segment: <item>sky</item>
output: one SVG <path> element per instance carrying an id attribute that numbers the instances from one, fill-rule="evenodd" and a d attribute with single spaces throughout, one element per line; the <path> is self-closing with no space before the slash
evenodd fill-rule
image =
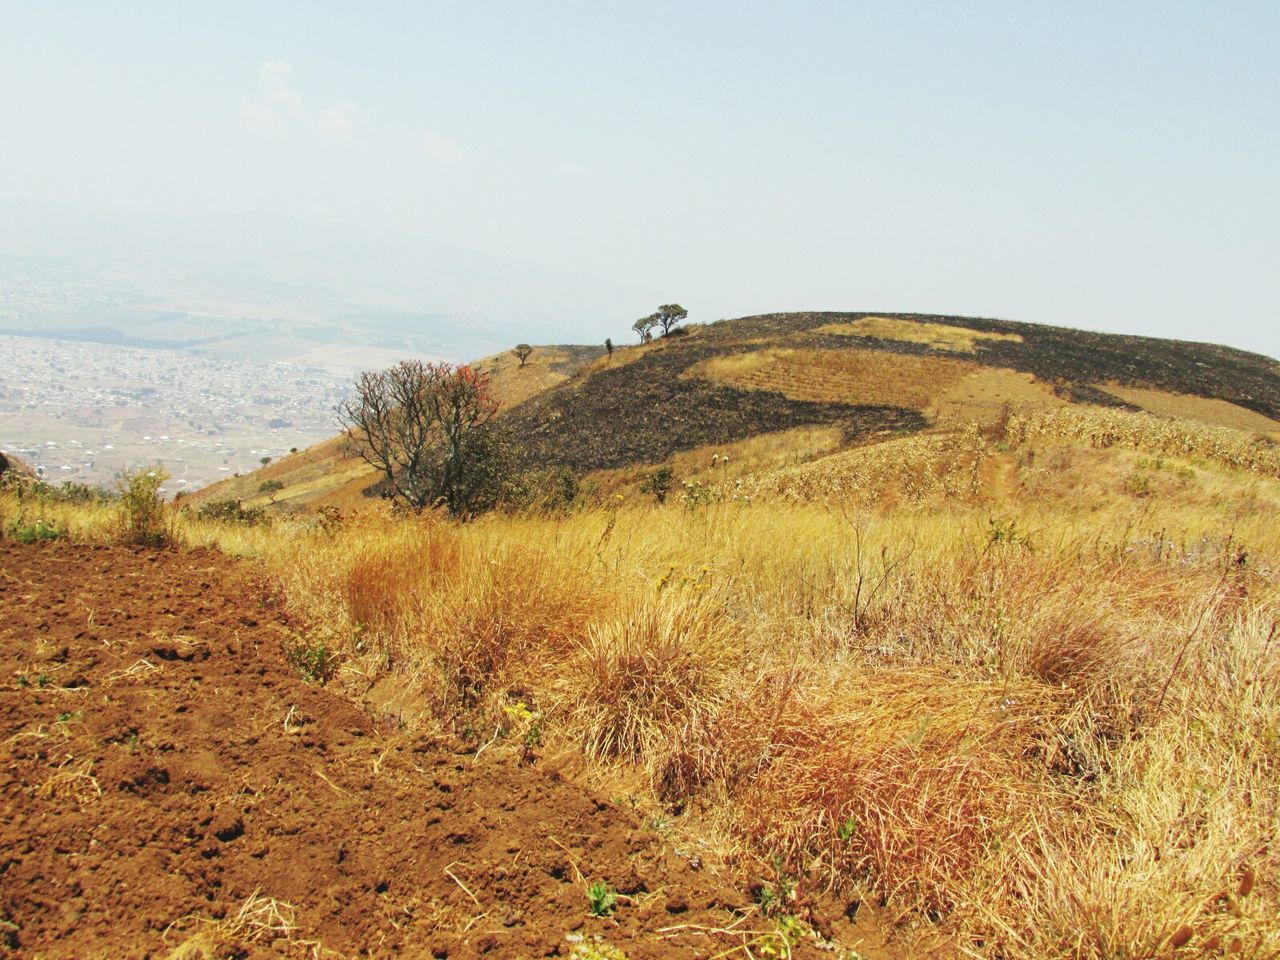
<path id="1" fill-rule="evenodd" d="M 1025 3 L 485 2 L 350 3 L 0 2 L 0 206 L 70 213 L 268 216 L 398 234 L 653 292 L 686 305 L 694 321 L 780 310 L 916 311 L 986 316 L 1223 343 L 1280 357 L 1280 3 Z"/>

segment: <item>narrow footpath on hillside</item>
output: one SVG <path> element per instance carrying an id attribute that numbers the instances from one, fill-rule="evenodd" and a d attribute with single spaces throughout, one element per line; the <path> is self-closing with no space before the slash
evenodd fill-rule
<path id="1" fill-rule="evenodd" d="M 868 934 L 837 915 L 841 935 L 857 931 L 858 954 L 847 954 L 803 941 L 784 949 L 775 926 L 723 872 L 668 844 L 630 809 L 597 797 L 541 762 L 523 764 L 513 752 L 483 751 L 437 737 L 409 737 L 320 685 L 307 683 L 285 654 L 291 633 L 245 565 L 211 551 L 144 551 L 115 546 L 0 542 L 0 956 L 57 958 L 388 957 L 530 957 L 631 958 L 809 956 L 888 957 Z M 591 915 L 586 888 L 597 880 L 618 891 L 617 905 L 605 918 Z"/>

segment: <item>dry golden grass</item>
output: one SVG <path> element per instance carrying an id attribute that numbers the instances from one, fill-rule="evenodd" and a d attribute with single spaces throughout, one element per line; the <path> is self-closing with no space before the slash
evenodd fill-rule
<path id="1" fill-rule="evenodd" d="M 533 396 L 568 380 L 578 368 L 568 351 L 558 346 L 536 346 L 523 367 L 513 353 L 506 351 L 475 361 L 472 366 L 490 375 L 494 395 L 503 410 L 514 407 Z"/>
<path id="2" fill-rule="evenodd" d="M 705 482 L 730 480 L 753 473 L 759 473 L 810 461 L 839 449 L 844 441 L 840 427 L 800 427 L 789 430 L 757 435 L 734 443 L 709 445 L 678 454 L 670 459 L 676 475 L 682 478 Z"/>
<path id="3" fill-rule="evenodd" d="M 981 340 L 1023 342 L 1021 335 L 986 332 L 959 326 L 881 317 L 866 317 L 849 323 L 831 324 L 817 328 L 814 332 L 921 343 L 937 349 L 967 353 L 975 353 L 975 343 Z"/>
<path id="4" fill-rule="evenodd" d="M 274 494 L 275 501 L 293 506 L 308 506 L 331 505 L 349 507 L 362 500 L 362 491 L 378 479 L 376 470 L 357 457 L 346 455 L 344 437 L 335 437 L 293 454 L 287 455 L 250 474 L 228 478 L 194 492 L 184 499 L 186 503 L 194 507 L 221 500 L 239 500 L 250 506 L 263 506 L 271 501 L 258 491 L 262 483 L 273 479 L 285 485 Z"/>
<path id="5" fill-rule="evenodd" d="M 1226 401 L 1157 390 L 1109 384 L 1104 387 L 1107 392 L 1150 413 L 1171 418 L 1182 418 L 1237 430 L 1275 435 L 1280 434 L 1280 423 L 1263 415 Z"/>
<path id="6" fill-rule="evenodd" d="M 939 434 L 920 434 L 866 445 L 803 464 L 747 478 L 739 483 L 734 493 L 748 499 L 779 499 L 789 502 L 837 502 L 889 505 L 897 503 L 918 503 L 929 499 L 948 498 L 970 501 L 982 486 L 983 468 L 991 453 L 985 440 L 975 428 Z"/>
<path id="7" fill-rule="evenodd" d="M 710 594 L 691 598 L 665 591 L 639 594 L 613 617 L 590 626 L 572 667 L 571 680 L 562 694 L 570 712 L 570 725 L 582 731 L 582 749 L 593 759 L 640 761 L 659 753 L 672 733 L 701 728 L 718 709 L 728 691 L 741 642 L 737 626 Z"/>
<path id="8" fill-rule="evenodd" d="M 732 443 L 710 444 L 675 454 L 667 462 L 680 480 L 709 485 L 729 482 L 808 462 L 839 450 L 844 444 L 843 430 L 834 426 L 813 426 L 760 434 Z M 653 467 L 633 467 L 593 471 L 586 478 L 587 484 L 604 498 L 622 491 L 633 491 L 642 476 Z"/>
<path id="9" fill-rule="evenodd" d="M 1059 442 L 1085 445 L 1096 448 L 1123 447 L 1153 453 L 1207 461 L 1238 470 L 1274 477 L 1280 476 L 1280 445 L 1264 437 L 1238 430 L 1126 411 L 1070 407 L 1058 410 L 1015 414 L 1009 421 L 1007 433 L 1010 440 L 1019 443 Z"/>
<path id="10" fill-rule="evenodd" d="M 989 852 L 994 830 L 1007 828 L 1024 810 L 1040 765 L 1026 756 L 1028 744 L 1050 734 L 1046 721 L 1063 697 L 1060 691 L 1029 682 L 958 678 L 946 670 L 914 668 L 866 668 L 840 659 L 776 671 L 735 689 L 735 700 L 720 714 L 697 751 L 707 767 L 687 775 L 692 782 L 717 783 L 727 790 L 734 829 L 749 843 L 793 863 L 815 866 L 806 882 L 820 888 L 856 877 L 874 886 L 900 910 L 948 911 L 963 903 L 964 879 L 977 873 Z"/>
<path id="11" fill-rule="evenodd" d="M 971 421 L 987 424 L 993 423 L 1001 416 L 1006 404 L 1021 412 L 1030 412 L 1043 409 L 1056 409 L 1068 403 L 1054 394 L 1052 390 L 1029 374 L 1001 368 L 981 368 L 939 393 L 927 411 L 938 423 L 950 426 L 960 426 Z"/>
<path id="12" fill-rule="evenodd" d="M 933 493 L 900 497 L 892 510 L 859 495 L 833 509 L 806 499 L 584 510 L 563 516 L 490 516 L 465 526 L 373 510 L 335 525 L 300 518 L 248 529 L 180 521 L 182 539 L 256 556 L 281 583 L 293 614 L 346 658 L 339 680 L 357 695 L 388 673 L 418 692 L 423 722 L 475 730 L 478 744 L 500 736 L 516 703 L 540 717 L 549 746 L 576 749 L 598 767 L 628 770 L 657 799 L 690 801 L 687 828 L 723 839 L 763 865 L 775 859 L 804 893 L 830 885 L 939 922 L 962 954 L 995 958 L 1274 956 L 1280 949 L 1280 657 L 1280 529 L 1274 521 L 1280 481 L 1248 470 L 1221 431 L 1191 426 L 1178 444 L 1204 455 L 1193 481 L 1168 496 L 1078 488 L 1081 475 L 1104 471 L 1118 483 L 1144 455 L 1127 444 L 1170 444 L 1155 418 L 1099 412 L 1088 429 L 1072 418 L 1011 425 L 1012 450 L 997 450 L 976 431 L 894 441 L 820 460 L 853 491 L 891 481 Z M 92 511 L 65 517 L 77 535 L 109 535 L 110 524 Z M 1060 485 L 1060 496 L 1023 499 L 1024 482 Z M 991 463 L 1005 470 L 1003 494 L 989 488 Z"/>
<path id="13" fill-rule="evenodd" d="M 742 389 L 774 391 L 796 400 L 924 408 L 941 392 L 977 368 L 970 362 L 944 358 L 889 354 L 874 351 L 812 350 L 785 348 L 767 348 L 755 351 L 718 356 L 690 367 L 684 376 L 699 376 Z"/>

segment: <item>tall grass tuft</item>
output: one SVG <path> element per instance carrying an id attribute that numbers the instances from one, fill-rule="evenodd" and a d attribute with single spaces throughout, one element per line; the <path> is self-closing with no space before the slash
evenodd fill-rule
<path id="1" fill-rule="evenodd" d="M 741 658 L 742 636 L 714 597 L 677 590 L 643 594 L 621 608 L 613 617 L 592 627 L 569 666 L 569 725 L 580 731 L 583 750 L 592 759 L 642 761 L 661 756 L 666 743 L 702 726 L 724 698 L 735 667 Z"/>

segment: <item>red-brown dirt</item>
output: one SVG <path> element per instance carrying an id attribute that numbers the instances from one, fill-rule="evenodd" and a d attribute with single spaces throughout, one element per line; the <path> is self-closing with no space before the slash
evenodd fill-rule
<path id="1" fill-rule="evenodd" d="M 774 927 L 717 865 L 683 855 L 632 811 L 598 797 L 541 761 L 525 764 L 515 749 L 484 751 L 438 738 L 412 737 L 378 724 L 353 702 L 305 680 L 286 654 L 292 634 L 243 565 L 211 551 L 149 551 L 59 543 L 29 547 L 0 541 L 0 953 L 31 958 L 338 956 L 470 957 L 613 956 L 585 950 L 602 940 L 637 958 L 721 956 Z M 585 886 L 602 879 L 623 894 L 611 918 L 590 916 Z M 835 921 L 817 920 L 870 958 L 885 955 L 835 909 Z M 804 942 L 794 947 L 794 956 L 839 956 Z"/>

